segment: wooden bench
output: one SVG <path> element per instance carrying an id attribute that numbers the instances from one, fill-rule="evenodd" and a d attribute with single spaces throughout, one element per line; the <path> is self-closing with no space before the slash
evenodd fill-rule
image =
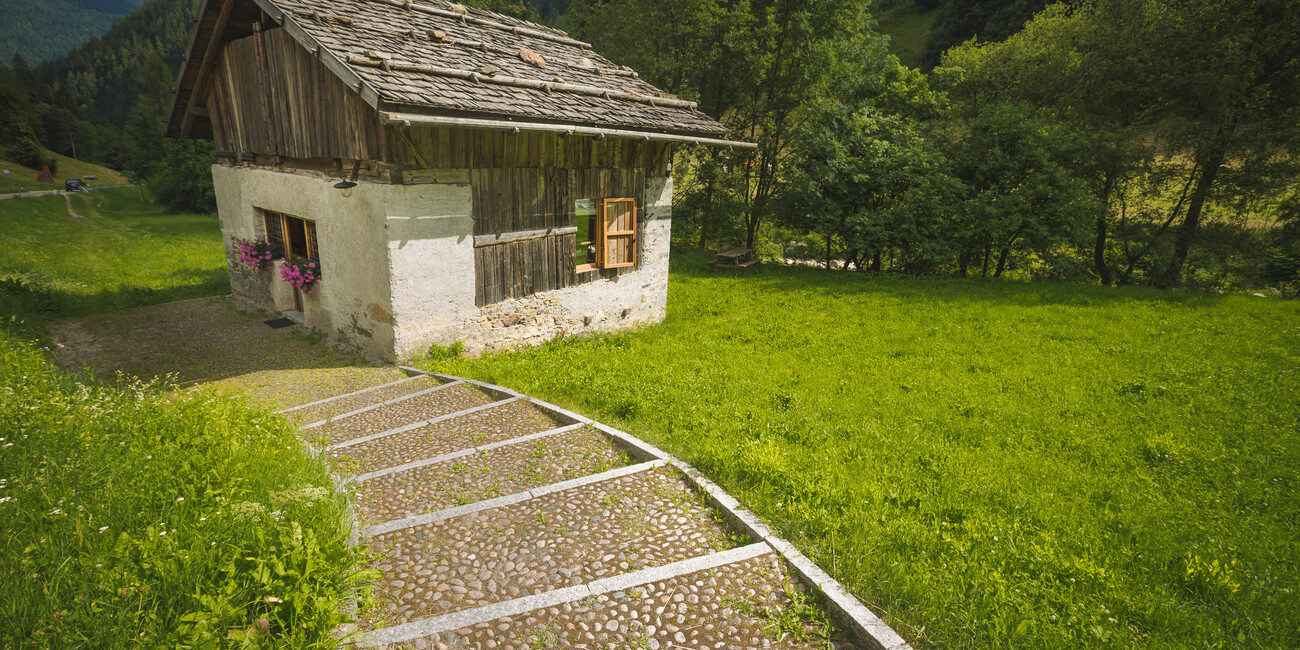
<path id="1" fill-rule="evenodd" d="M 716 259 L 709 264 L 715 268 L 728 269 L 742 269 L 757 263 L 759 261 L 755 256 L 755 249 L 742 248 L 738 249 L 731 249 L 717 253 Z"/>

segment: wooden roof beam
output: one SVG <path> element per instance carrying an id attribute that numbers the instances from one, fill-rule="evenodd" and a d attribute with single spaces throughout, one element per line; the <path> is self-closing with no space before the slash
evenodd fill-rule
<path id="1" fill-rule="evenodd" d="M 661 141 L 749 149 L 756 149 L 758 145 L 753 143 L 697 136 L 599 127 L 571 125 L 455 117 L 380 111 L 381 124 L 402 126 L 419 125 L 499 130 L 516 133 L 523 131 L 549 133 L 564 135 L 581 135 L 601 137 L 605 136 L 632 139 Z"/>
<path id="2" fill-rule="evenodd" d="M 223 3 L 221 7 L 203 55 L 198 72 L 194 80 L 194 85 L 190 92 L 181 121 L 179 132 L 182 136 L 188 134 L 197 114 L 195 110 L 206 89 L 207 80 L 218 58 L 217 51 L 220 47 L 222 37 L 231 13 L 238 0 L 215 0 Z"/>

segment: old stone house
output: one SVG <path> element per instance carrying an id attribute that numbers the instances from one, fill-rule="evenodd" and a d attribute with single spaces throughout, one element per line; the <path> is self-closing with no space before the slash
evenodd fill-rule
<path id="1" fill-rule="evenodd" d="M 746 147 L 746 143 L 726 141 L 726 129 L 688 102 L 667 95 L 558 30 L 438 0 L 207 0 L 200 11 L 167 122 L 168 136 L 213 139 L 218 159 L 212 170 L 234 296 L 246 305 L 289 313 L 306 325 L 377 356 L 396 360 L 460 340 L 475 352 L 585 331 L 621 329 L 665 317 L 672 194 L 671 146 L 683 143 Z M 308 293 L 284 280 L 281 259 L 256 268 L 239 261 L 237 241 L 265 237 L 290 260 L 313 260 L 321 276 Z"/>

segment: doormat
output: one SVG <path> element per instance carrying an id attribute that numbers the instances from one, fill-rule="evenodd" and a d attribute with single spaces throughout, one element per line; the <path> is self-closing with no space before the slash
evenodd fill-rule
<path id="1" fill-rule="evenodd" d="M 279 329 L 297 324 L 296 322 L 288 318 L 283 317 L 281 318 L 264 321 L 266 325 L 273 329 Z"/>

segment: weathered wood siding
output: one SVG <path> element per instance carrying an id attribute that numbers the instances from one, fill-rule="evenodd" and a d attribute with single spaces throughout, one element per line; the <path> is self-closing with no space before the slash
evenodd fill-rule
<path id="1" fill-rule="evenodd" d="M 536 293 L 569 287 L 578 283 L 574 260 L 575 235 L 568 234 L 480 247 L 475 249 L 476 303 L 481 306 L 512 298 L 522 298 Z"/>
<path id="2" fill-rule="evenodd" d="M 241 153 L 272 154 L 295 158 L 334 158 L 372 160 L 383 160 L 384 134 L 374 111 L 321 63 L 315 59 L 282 29 L 276 28 L 226 43 L 213 75 L 206 101 L 213 128 L 215 150 Z"/>
<path id="3" fill-rule="evenodd" d="M 664 142 L 578 136 L 562 137 L 558 135 L 526 132 L 517 134 L 495 131 L 413 126 L 408 128 L 393 126 L 387 128 L 388 146 L 394 164 L 437 169 L 456 168 L 486 169 L 492 168 L 628 169 L 659 170 L 655 175 L 663 175 L 667 164 L 670 144 Z"/>

